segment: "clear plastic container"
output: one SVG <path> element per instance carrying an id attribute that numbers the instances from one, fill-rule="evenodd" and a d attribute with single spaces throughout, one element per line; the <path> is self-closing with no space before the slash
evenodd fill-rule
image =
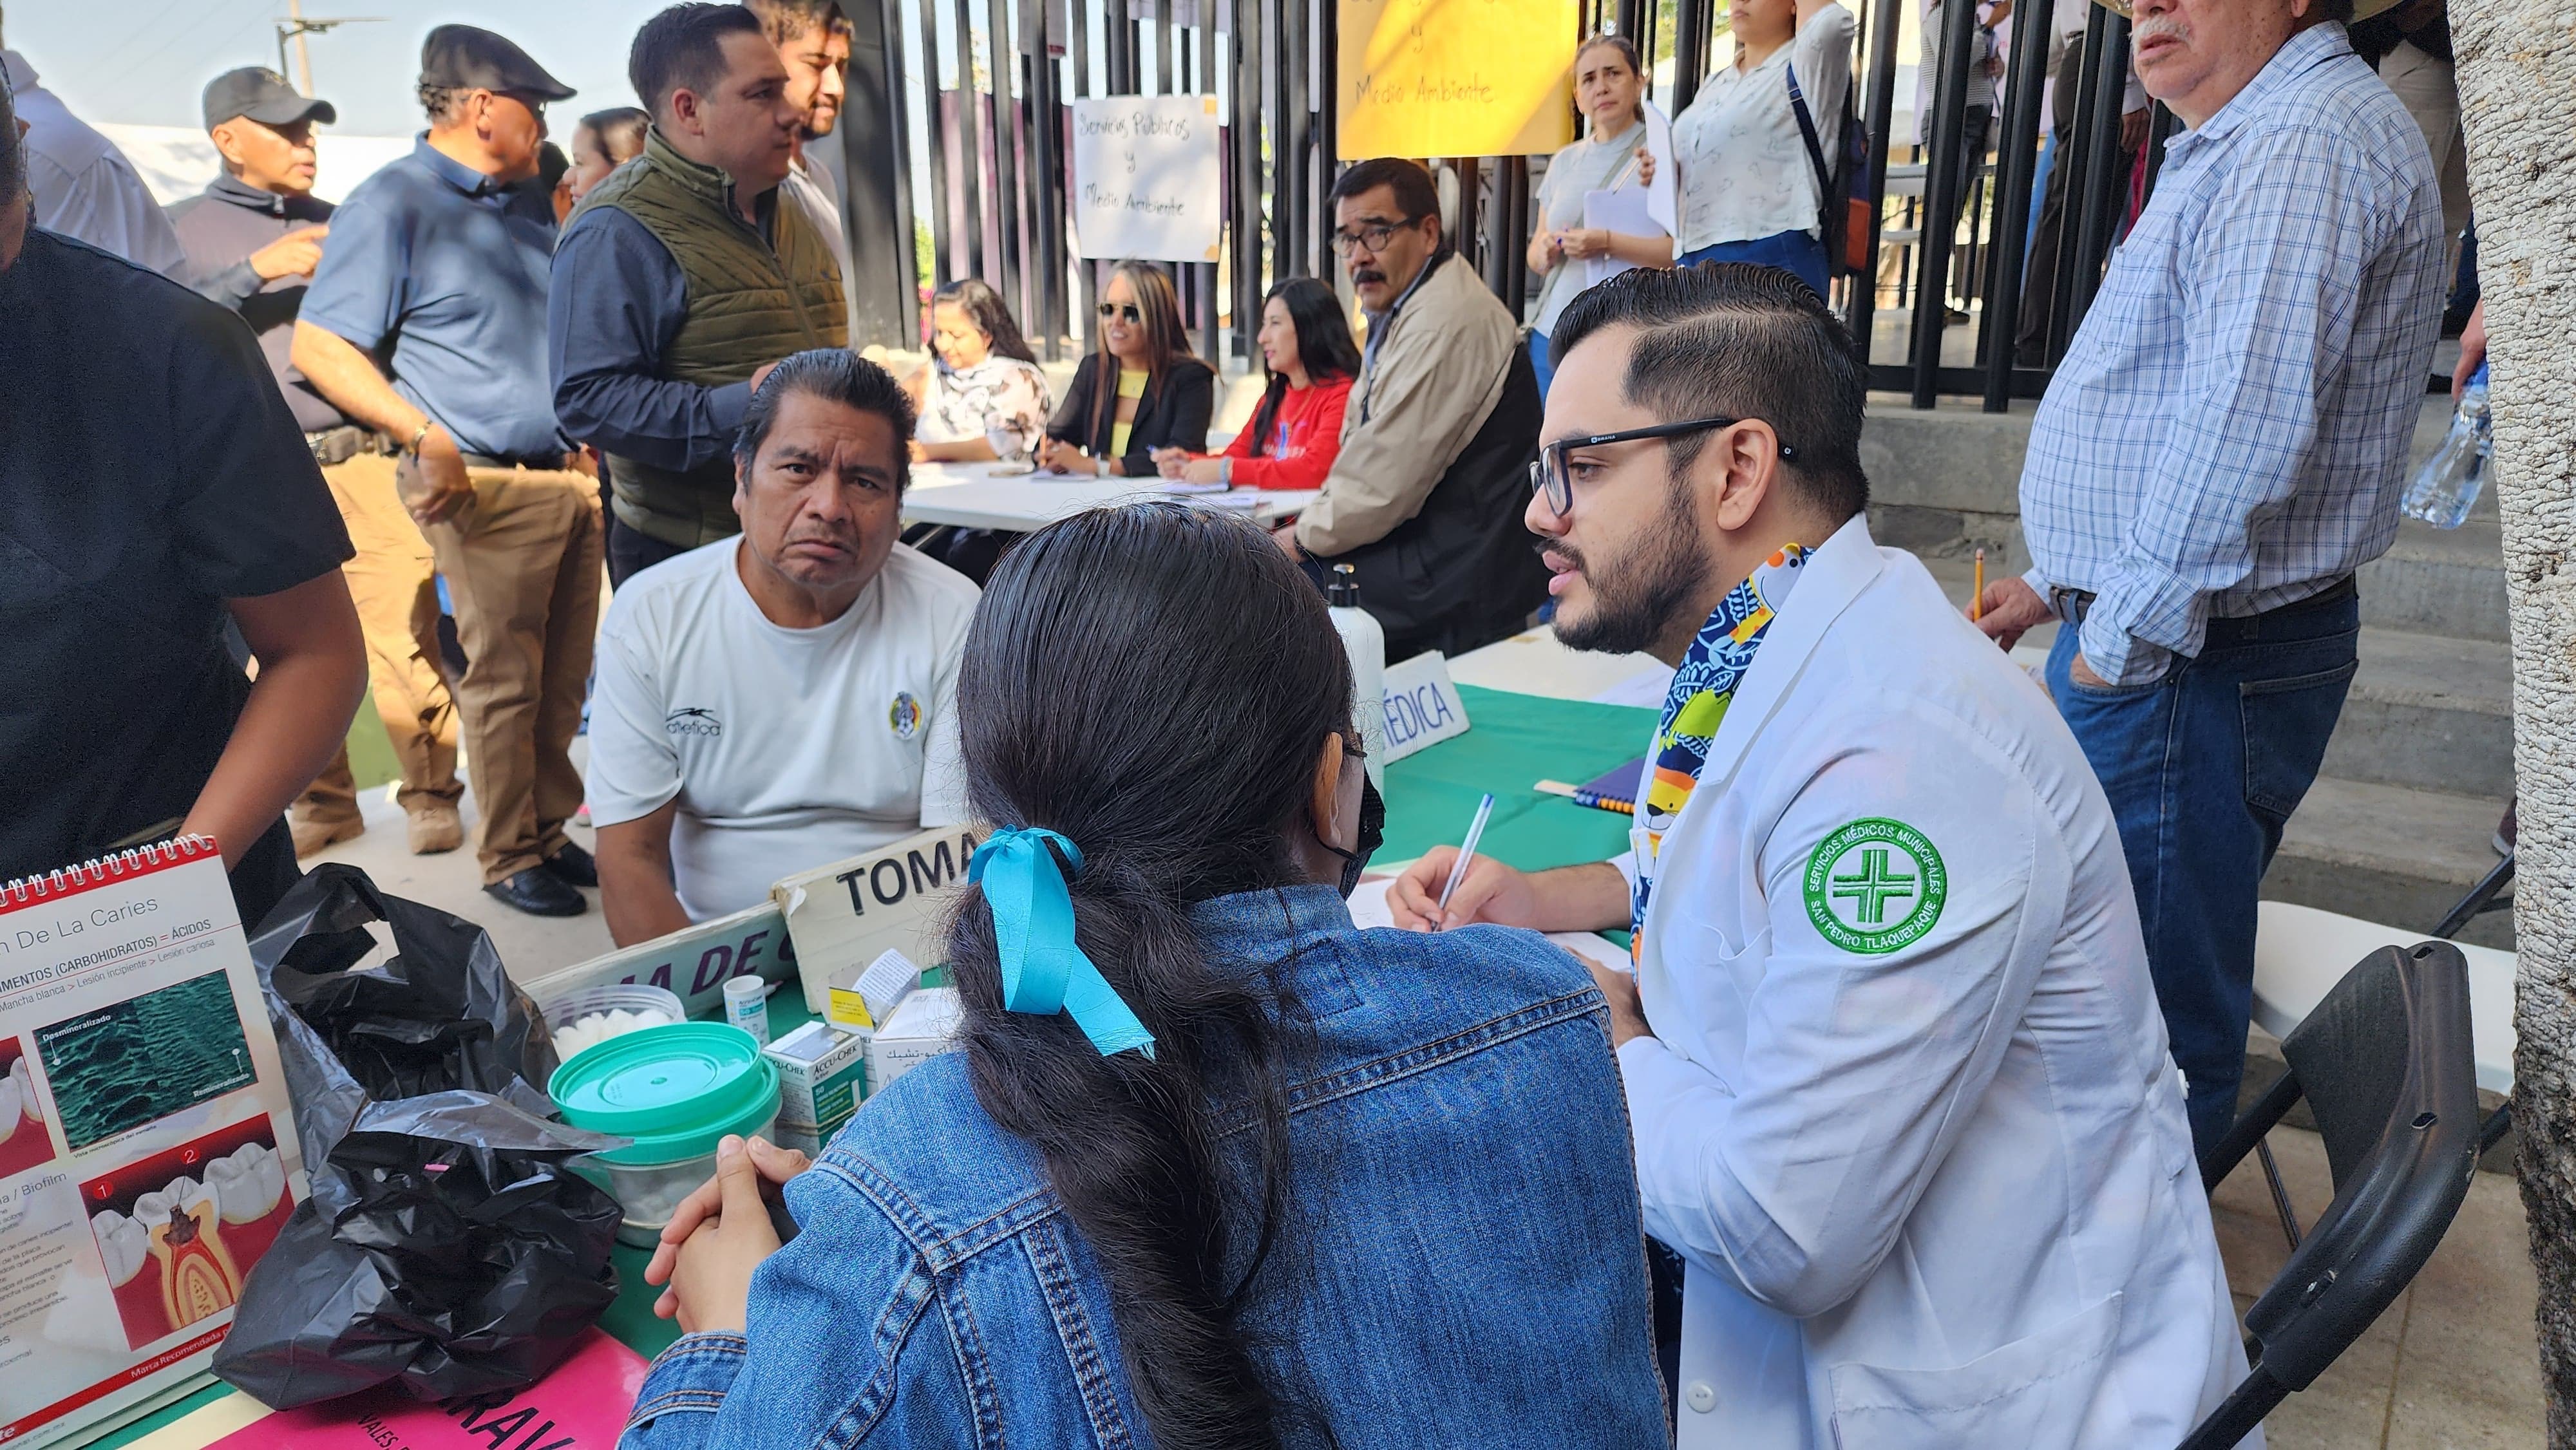
<path id="1" fill-rule="evenodd" d="M 771 1135 L 775 1129 L 781 1095 L 777 1070 L 747 1031 L 722 1023 L 682 1023 L 633 1031 L 584 1052 L 555 1072 L 548 1088 L 568 1124 L 629 1139 L 629 1145 L 573 1160 L 572 1168 L 608 1191 L 621 1205 L 620 1241 L 649 1247 L 687 1196 L 714 1174 L 717 1145 L 726 1135 Z"/>
<path id="2" fill-rule="evenodd" d="M 713 1177 L 716 1170 L 716 1152 L 711 1143 L 703 1153 L 662 1163 L 647 1164 L 619 1163 L 609 1154 L 596 1154 L 572 1161 L 572 1170 L 602 1187 L 619 1202 L 622 1217 L 617 1233 L 618 1241 L 633 1247 L 652 1248 L 682 1201 Z M 743 1137 L 759 1136 L 777 1142 L 776 1116 L 774 1112 L 765 1120 L 741 1129 Z"/>
<path id="3" fill-rule="evenodd" d="M 568 1063 L 581 1049 L 567 1050 L 566 1029 L 578 1029 L 595 1018 L 608 1018 L 621 1011 L 632 1015 L 659 1014 L 661 1020 L 642 1025 L 668 1025 L 687 1021 L 683 1003 L 673 992 L 648 984 L 615 982 L 579 989 L 537 1004 L 555 1043 L 559 1060 Z"/>

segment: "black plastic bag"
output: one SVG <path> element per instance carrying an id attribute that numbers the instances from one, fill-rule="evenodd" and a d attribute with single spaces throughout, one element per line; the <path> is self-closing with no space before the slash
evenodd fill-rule
<path id="1" fill-rule="evenodd" d="M 555 1065 L 550 1039 L 480 927 L 423 905 L 381 895 L 361 871 L 326 863 L 285 896 L 251 943 L 296 1113 L 311 1191 L 249 1276 L 214 1371 L 271 1408 L 292 1408 L 390 1382 L 425 1400 L 516 1391 L 552 1370 L 618 1291 L 609 1253 L 621 1212 L 611 1196 L 563 1167 L 569 1158 L 626 1142 L 548 1121 L 552 1106 L 540 1087 Z M 375 966 L 351 970 L 375 945 L 367 923 L 389 926 L 397 955 Z"/>

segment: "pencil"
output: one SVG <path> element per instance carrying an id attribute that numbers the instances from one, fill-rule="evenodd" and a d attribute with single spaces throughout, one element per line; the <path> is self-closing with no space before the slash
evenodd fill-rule
<path id="1" fill-rule="evenodd" d="M 1981 547 L 1974 551 L 1974 574 L 1970 615 L 1972 622 L 1981 619 L 1983 594 L 1985 586 L 1985 550 Z"/>

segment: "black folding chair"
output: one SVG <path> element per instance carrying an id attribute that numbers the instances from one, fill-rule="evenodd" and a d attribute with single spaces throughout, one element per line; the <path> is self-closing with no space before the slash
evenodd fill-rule
<path id="1" fill-rule="evenodd" d="M 2448 942 L 2427 942 L 2410 949 L 2382 948 L 2353 968 L 2281 1045 L 2289 1069 L 2201 1161 L 2205 1184 L 2214 1188 L 2303 1097 L 2309 1102 L 2326 1150 L 2336 1196 L 2304 1240 L 2277 1176 L 2271 1185 L 2293 1252 L 2284 1269 L 2244 1316 L 2253 1371 L 2185 1442 L 2181 1450 L 2222 1450 L 2236 1445 L 2291 1393 L 2305 1390 L 2395 1299 L 2428 1260 L 2465 1198 L 2478 1155 L 2479 1126 L 2466 961 Z"/>

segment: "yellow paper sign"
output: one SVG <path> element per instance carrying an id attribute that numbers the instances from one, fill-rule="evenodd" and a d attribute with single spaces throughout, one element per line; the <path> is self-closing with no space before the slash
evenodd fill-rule
<path id="1" fill-rule="evenodd" d="M 1580 24 L 1577 0 L 1339 0 L 1338 158 L 1474 156 L 1551 153 L 1574 139 L 1570 70 Z"/>

